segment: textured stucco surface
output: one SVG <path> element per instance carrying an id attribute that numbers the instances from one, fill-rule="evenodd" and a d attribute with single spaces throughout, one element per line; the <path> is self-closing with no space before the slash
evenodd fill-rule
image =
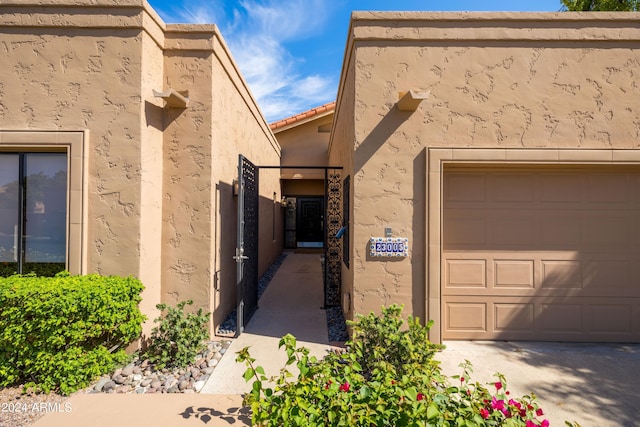
<path id="1" fill-rule="evenodd" d="M 330 127 L 333 118 L 333 114 L 328 114 L 306 122 L 282 131 L 276 132 L 276 136 L 282 148 L 282 152 L 281 165 L 289 167 L 294 166 L 328 166 L 328 162 L 327 153 Z M 282 179 L 324 179 L 324 170 L 304 169 L 282 169 L 281 174 Z"/>
<path id="2" fill-rule="evenodd" d="M 347 46 L 341 78 L 341 90 L 336 105 L 334 123 L 330 137 L 329 148 L 329 164 L 343 166 L 342 173 L 342 182 L 349 175 L 351 188 L 350 192 L 353 196 L 353 153 L 352 142 L 355 137 L 355 124 L 354 120 L 355 102 L 355 76 L 354 57 Z M 356 260 L 353 256 L 353 240 L 349 238 L 350 244 L 348 250 L 351 259 L 349 269 L 343 261 L 341 265 L 342 290 L 342 307 L 346 318 L 353 320 L 353 303 L 354 269 L 357 264 L 361 264 L 361 260 Z M 347 225 L 349 234 L 353 236 L 354 222 L 350 221 Z M 349 201 L 349 217 L 353 218 L 353 203 Z"/>
<path id="3" fill-rule="evenodd" d="M 212 329 L 235 305 L 235 265 L 232 258 L 235 245 L 235 201 L 230 190 L 236 177 L 238 153 L 243 153 L 256 164 L 279 164 L 280 149 L 214 25 L 165 25 L 144 0 L 65 0 L 61 1 L 5 1 L 0 6 L 0 50 L 4 59 L 0 72 L 0 129 L 19 131 L 85 131 L 88 195 L 83 254 L 87 272 L 139 276 L 146 286 L 142 308 L 151 320 L 156 316 L 155 303 L 194 299 L 194 307 L 214 312 Z M 264 256 L 260 261 L 263 271 L 281 250 L 281 231 L 275 233 L 266 226 L 261 229 L 270 239 L 260 239 Z M 190 105 L 185 109 L 165 109 L 163 100 L 154 96 L 153 91 L 170 89 L 189 91 Z M 280 212 L 272 208 L 274 191 L 279 199 L 279 177 L 266 174 L 262 182 L 263 199 L 268 199 L 268 215 Z M 269 225 L 281 223 L 268 216 Z"/>
<path id="4" fill-rule="evenodd" d="M 426 149 L 431 147 L 548 149 L 552 148 L 607 149 L 637 148 L 640 135 L 638 71 L 640 67 L 640 36 L 636 14 L 434 14 L 358 13 L 353 16 L 338 100 L 337 120 L 331 143 L 330 159 L 342 157 L 346 168 L 353 167 L 352 233 L 353 305 L 355 312 L 364 313 L 394 302 L 405 304 L 408 310 L 421 317 L 429 317 L 425 310 L 427 272 L 426 251 L 427 192 L 426 185 Z M 410 238 L 410 257 L 389 261 L 368 258 L 368 237 L 383 235 L 385 227 L 392 227 L 394 236 Z M 431 93 L 414 113 L 396 109 L 399 92 L 410 90 Z M 348 272 L 345 276 L 345 292 L 351 286 Z"/>

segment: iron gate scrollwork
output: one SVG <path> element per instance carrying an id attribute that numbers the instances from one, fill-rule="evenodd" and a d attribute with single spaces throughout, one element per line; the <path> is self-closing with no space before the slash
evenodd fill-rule
<path id="1" fill-rule="evenodd" d="M 324 279 L 325 291 L 325 306 L 330 307 L 339 306 L 341 298 L 341 239 L 336 236 L 342 225 L 342 185 L 339 173 L 329 173 L 325 169 L 326 193 L 326 211 L 325 216 L 326 220 L 325 235 L 325 275 Z"/>
<path id="2" fill-rule="evenodd" d="M 241 154 L 239 157 L 238 176 L 238 237 L 235 260 L 237 264 L 237 335 L 243 332 L 246 325 L 255 311 L 258 307 L 258 225 L 259 221 L 258 212 L 259 199 L 258 186 L 259 169 Z"/>

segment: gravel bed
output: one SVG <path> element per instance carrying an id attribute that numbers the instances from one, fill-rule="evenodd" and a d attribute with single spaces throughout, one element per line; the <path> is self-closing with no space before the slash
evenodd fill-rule
<path id="1" fill-rule="evenodd" d="M 341 307 L 328 307 L 326 310 L 327 325 L 329 337 L 329 342 L 344 342 L 348 340 L 349 336 L 347 330 L 345 319 Z"/>
<path id="2" fill-rule="evenodd" d="M 22 394 L 22 385 L 16 387 L 0 388 L 0 427 L 22 427 L 29 426 L 44 415 L 51 412 L 63 412 L 72 410 L 68 403 L 65 403 L 69 396 L 63 396 L 55 393 L 45 394 Z"/>
<path id="3" fill-rule="evenodd" d="M 200 391 L 217 365 L 231 344 L 230 340 L 210 341 L 204 350 L 197 354 L 192 364 L 186 368 L 158 370 L 146 360 L 136 359 L 125 367 L 118 369 L 111 374 L 102 377 L 91 387 L 87 389 L 85 393 L 125 393 L 130 394 L 175 393 L 196 393 Z"/>

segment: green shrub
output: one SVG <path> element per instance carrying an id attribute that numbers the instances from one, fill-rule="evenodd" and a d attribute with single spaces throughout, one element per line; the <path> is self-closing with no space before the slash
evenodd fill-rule
<path id="1" fill-rule="evenodd" d="M 296 339 L 288 334 L 280 340 L 280 346 L 285 348 L 288 359 L 279 376 L 268 380 L 262 367 L 255 365 L 247 347 L 240 351 L 237 360 L 248 365 L 243 378 L 247 381 L 253 380 L 252 391 L 245 396 L 245 404 L 252 406 L 252 425 L 265 426 L 435 426 L 520 426 L 525 427 L 548 426 L 548 421 L 537 419 L 543 415 L 533 395 L 519 398 L 509 397 L 504 377 L 498 374 L 498 380 L 488 387 L 470 381 L 471 365 L 467 362 L 461 365 L 463 374 L 449 378 L 441 373 L 438 362 L 432 359 L 438 347 L 425 340 L 429 325 L 421 326 L 416 318 L 410 318 L 408 330 L 399 318 L 401 308 L 395 305 L 383 310 L 382 316 L 371 315 L 359 318 L 354 325 L 354 341 L 347 343 L 346 351 L 330 353 L 321 360 L 309 356 L 309 350 L 303 347 L 296 348 Z M 288 366 L 295 366 L 299 372 L 296 378 L 287 370 Z"/>
<path id="2" fill-rule="evenodd" d="M 64 271 L 66 266 L 66 263 L 48 262 L 32 262 L 23 264 L 23 270 L 24 274 L 30 274 L 32 273 L 38 276 L 45 277 L 53 277 L 57 274 Z M 18 265 L 17 262 L 0 262 L 0 277 L 8 277 L 17 274 Z"/>
<path id="3" fill-rule="evenodd" d="M 383 309 L 381 315 L 377 316 L 372 313 L 367 316 L 358 315 L 356 322 L 350 321 L 346 322 L 353 328 L 353 340 L 347 344 L 349 352 L 356 355 L 356 361 L 360 366 L 365 377 L 370 377 L 372 373 L 377 367 L 389 365 L 395 372 L 397 376 L 401 377 L 416 366 L 424 369 L 435 366 L 433 362 L 433 357 L 443 346 L 431 343 L 428 339 L 428 332 L 434 322 L 429 322 L 426 326 L 422 326 L 418 318 L 411 316 L 407 319 L 408 327 L 404 329 L 404 322 L 401 317 L 402 307 L 395 304 Z"/>
<path id="4" fill-rule="evenodd" d="M 23 383 L 39 391 L 48 392 L 55 389 L 67 395 L 87 385 L 94 379 L 109 371 L 127 358 L 124 347 L 140 336 L 142 323 L 145 319 L 138 307 L 143 286 L 138 279 L 112 276 L 104 277 L 96 274 L 85 276 L 71 276 L 64 271 L 51 278 L 28 275 L 0 278 L 0 387 Z"/>
<path id="5" fill-rule="evenodd" d="M 162 311 L 166 310 L 166 314 L 155 319 L 154 322 L 158 324 L 152 331 L 150 344 L 144 356 L 161 369 L 165 367 L 185 367 L 194 361 L 194 358 L 198 351 L 204 347 L 205 340 L 209 338 L 208 329 L 209 313 L 204 314 L 201 307 L 197 313 L 184 314 L 184 305 L 190 305 L 194 302 L 189 300 L 178 303 L 176 307 L 171 307 L 165 304 L 157 304 L 157 308 Z"/>

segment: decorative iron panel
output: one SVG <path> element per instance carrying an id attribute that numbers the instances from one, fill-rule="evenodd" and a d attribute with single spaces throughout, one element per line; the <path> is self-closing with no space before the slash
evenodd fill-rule
<path id="1" fill-rule="evenodd" d="M 238 193 L 239 199 L 238 208 L 239 212 L 238 219 L 238 249 L 236 255 L 238 279 L 237 299 L 238 305 L 238 323 L 237 334 L 241 333 L 255 311 L 258 307 L 258 225 L 259 221 L 258 212 L 259 199 L 258 188 L 259 169 L 241 154 L 239 160 L 239 189 Z"/>
<path id="2" fill-rule="evenodd" d="M 339 306 L 341 298 L 341 239 L 336 236 L 342 225 L 342 189 L 340 173 L 326 173 L 326 205 L 325 250 L 325 307 Z"/>

